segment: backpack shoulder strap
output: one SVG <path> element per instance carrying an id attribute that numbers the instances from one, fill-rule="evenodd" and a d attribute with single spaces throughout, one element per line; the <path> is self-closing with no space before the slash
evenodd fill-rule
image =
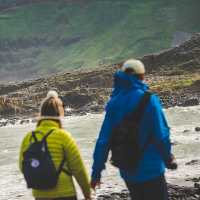
<path id="1" fill-rule="evenodd" d="M 143 114 L 145 109 L 145 105 L 147 105 L 147 102 L 148 104 L 150 98 L 153 93 L 149 91 L 146 91 L 144 95 L 143 100 L 141 102 L 141 107 L 139 112 L 141 112 L 140 114 L 142 115 Z M 143 148 L 141 150 L 141 154 L 144 154 L 145 150 L 149 144 L 153 142 L 153 137 L 150 133 L 147 138 L 145 143 L 144 144 Z M 140 118 L 141 120 L 141 117 Z"/>
<path id="2" fill-rule="evenodd" d="M 38 131 L 33 131 L 31 132 L 30 143 L 32 139 L 33 138 L 35 142 L 38 142 L 38 140 L 36 136 L 36 133 L 43 133 L 41 131 L 37 130 Z"/>
<path id="3" fill-rule="evenodd" d="M 44 137 L 43 136 L 42 142 L 46 141 L 47 137 L 55 130 L 53 129 L 52 128 L 49 132 L 48 131 Z"/>
<path id="4" fill-rule="evenodd" d="M 146 106 L 149 101 L 152 94 L 150 91 L 146 91 L 142 97 L 138 105 L 135 110 L 131 113 L 130 117 L 133 118 L 134 116 L 134 120 L 135 120 L 139 123 L 141 120 L 145 110 Z"/>
<path id="5" fill-rule="evenodd" d="M 32 133 L 32 137 L 30 137 L 30 142 L 32 138 L 33 138 L 35 142 L 38 142 L 38 140 L 36 136 L 34 131 L 32 131 L 31 135 Z"/>
<path id="6" fill-rule="evenodd" d="M 147 138 L 145 143 L 144 144 L 144 145 L 141 150 L 141 154 L 144 154 L 145 151 L 148 146 L 149 145 L 153 143 L 153 137 L 150 133 Z"/>
<path id="7" fill-rule="evenodd" d="M 59 177 L 60 174 L 62 170 L 64 172 L 69 176 L 72 176 L 72 174 L 67 170 L 62 167 L 64 166 L 66 159 L 66 155 L 64 151 L 63 149 L 63 151 L 64 157 L 59 167 L 57 172 Z"/>

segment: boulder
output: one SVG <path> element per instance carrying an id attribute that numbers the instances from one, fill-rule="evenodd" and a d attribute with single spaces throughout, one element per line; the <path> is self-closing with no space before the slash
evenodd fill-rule
<path id="1" fill-rule="evenodd" d="M 199 101 L 198 98 L 191 98 L 187 100 L 183 103 L 182 104 L 181 106 L 185 106 L 183 107 L 190 106 L 194 106 L 199 105 Z"/>
<path id="2" fill-rule="evenodd" d="M 200 160 L 191 160 L 191 161 L 186 163 L 185 165 L 195 165 L 199 163 L 200 163 Z"/>
<path id="3" fill-rule="evenodd" d="M 200 132 L 200 127 L 195 127 L 195 131 L 197 132 Z"/>
<path id="4" fill-rule="evenodd" d="M 96 101 L 96 95 L 94 94 L 89 94 L 79 93 L 79 91 L 72 91 L 70 92 L 69 92 L 62 97 L 63 100 L 65 105 L 70 107 L 73 108 L 79 108 L 84 106 L 90 103 L 91 102 Z"/>

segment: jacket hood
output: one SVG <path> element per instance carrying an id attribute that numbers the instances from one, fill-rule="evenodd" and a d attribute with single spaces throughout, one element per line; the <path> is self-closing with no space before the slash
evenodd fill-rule
<path id="1" fill-rule="evenodd" d="M 115 108 L 120 106 L 121 108 L 121 105 L 125 105 L 126 98 L 128 93 L 134 90 L 141 89 L 139 90 L 145 91 L 149 89 L 148 85 L 146 84 L 142 81 L 138 79 L 135 75 L 131 74 L 127 74 L 122 71 L 117 71 L 114 75 L 114 81 L 113 90 L 111 96 L 111 98 L 108 103 L 106 107 L 106 111 L 108 109 L 112 109 L 113 106 Z"/>
<path id="2" fill-rule="evenodd" d="M 127 74 L 122 71 L 117 71 L 114 75 L 114 84 L 113 89 L 112 96 L 117 94 L 119 91 L 124 90 L 129 90 L 134 88 L 137 89 L 141 89 L 145 91 L 148 89 L 148 86 L 142 81 L 138 79 L 135 75 L 131 74 Z"/>

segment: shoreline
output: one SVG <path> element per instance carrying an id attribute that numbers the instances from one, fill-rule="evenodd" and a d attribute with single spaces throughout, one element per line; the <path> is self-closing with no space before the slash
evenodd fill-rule
<path id="1" fill-rule="evenodd" d="M 3 127 L 5 127 L 11 125 L 13 126 L 18 125 L 23 125 L 27 124 L 34 123 L 38 120 L 38 117 L 32 117 L 32 115 L 26 115 L 22 116 L 18 115 L 20 116 L 9 116 L 5 118 L 1 118 L 0 121 L 0 128 Z M 92 114 L 102 114 L 104 113 L 104 109 L 101 110 L 97 112 L 86 112 L 78 113 L 77 111 L 75 112 L 66 113 L 64 118 L 69 117 L 75 117 L 84 116 Z M 164 109 L 172 109 L 176 107 L 188 108 L 191 107 L 200 105 L 200 104 L 196 104 L 198 105 L 181 106 L 176 105 L 174 106 L 168 107 L 164 107 Z"/>
<path id="2" fill-rule="evenodd" d="M 177 177 L 176 179 L 171 179 L 171 177 L 166 174 L 167 179 L 170 184 L 169 183 L 170 200 L 178 200 L 185 199 L 192 200 L 199 199 L 200 197 L 199 181 L 194 179 L 194 177 L 198 177 L 200 176 L 194 173 L 195 174 L 191 175 L 185 178 L 189 179 L 187 180 L 178 176 Z M 113 172 L 111 168 L 109 168 L 109 174 L 106 175 L 103 180 L 104 184 L 102 185 L 102 189 L 97 192 L 96 200 L 117 200 L 119 199 L 124 200 L 128 200 L 128 193 L 122 183 L 122 180 L 119 180 L 117 173 Z M 190 169 L 197 168 L 198 168 L 200 161 L 200 160 L 195 161 L 192 161 L 193 157 L 188 157 L 187 165 L 191 165 Z M 81 120 L 79 118 L 85 119 L 85 116 L 81 116 L 73 115 L 72 120 L 71 117 L 64 119 L 64 123 L 67 122 L 74 121 L 74 117 L 77 118 L 75 121 Z M 96 116 L 88 113 L 88 117 L 85 122 L 83 119 L 82 125 L 83 124 L 91 120 L 92 119 L 97 118 Z M 22 199 L 26 200 L 25 196 L 27 193 L 22 192 L 22 197 L 19 198 Z M 90 139 L 92 140 L 88 142 L 91 143 L 90 142 L 94 143 L 94 139 Z M 89 160 L 88 166 L 90 166 L 90 164 L 91 160 Z M 186 131 L 191 131 L 194 127 L 193 125 L 193 128 Z M 25 124 L 24 128 L 29 124 Z M 198 138 L 199 133 L 196 132 Z M 179 132 L 184 134 L 183 131 Z M 174 108 L 170 108 L 171 111 Z M 97 117 L 100 119 L 101 117 L 102 116 Z M 12 129 L 12 126 L 8 128 Z M 185 109 L 190 111 L 189 106 L 189 109 Z M 178 145 L 182 143 L 178 143 L 177 145 Z M 192 108 L 191 106 L 192 110 L 195 110 Z M 184 162 L 185 166 L 186 162 Z M 111 177 L 108 175 L 112 175 Z M 15 131 L 15 129 L 12 130 Z M 199 106 L 198 109 L 199 111 Z"/>
<path id="3" fill-rule="evenodd" d="M 200 105 L 200 73 L 196 74 L 197 75 L 190 74 L 189 79 L 187 75 L 175 76 L 146 76 L 146 82 L 150 87 L 150 91 L 151 91 L 159 96 L 161 101 L 164 108 L 169 108 L 177 106 L 184 107 Z M 58 88 L 55 88 L 59 93 L 63 101 L 66 106 L 66 116 L 79 115 L 84 115 L 88 113 L 99 114 L 97 113 L 102 113 L 112 91 L 111 85 L 112 80 L 108 80 L 111 82 L 102 87 L 102 83 L 97 87 L 89 86 L 91 87 L 86 88 L 86 86 L 77 86 L 76 80 L 70 84 L 74 84 L 75 90 L 69 84 L 68 89 L 62 88 L 61 92 Z M 49 89 L 44 89 L 39 93 L 35 90 L 39 90 L 41 86 L 45 80 L 40 80 L 39 83 L 33 85 L 25 89 L 21 87 L 11 92 L 6 95 L 0 95 L 0 118 L 3 118 L 11 120 L 20 119 L 26 120 L 28 118 L 34 118 L 38 116 L 40 104 L 43 99 L 48 91 L 53 89 L 50 84 Z M 31 92 L 27 97 L 27 91 L 30 90 Z M 67 82 L 63 83 L 62 87 L 64 87 Z M 85 77 L 89 79 L 91 74 Z M 190 85 L 183 85 L 187 83 L 188 81 Z M 110 76 L 112 71 L 113 70 L 109 70 Z M 10 86 L 6 86 L 9 88 Z M 0 88 L 1 91 L 1 85 Z"/>
<path id="4" fill-rule="evenodd" d="M 200 197 L 200 188 L 198 187 L 180 187 L 182 186 L 168 184 L 169 200 L 198 200 Z M 129 194 L 127 189 L 123 189 L 122 191 L 118 193 L 119 192 L 112 192 L 104 194 L 97 196 L 97 200 L 129 200 Z"/>
<path id="5" fill-rule="evenodd" d="M 190 99 L 189 97 L 185 99 L 183 97 L 182 100 L 177 100 L 177 97 L 177 96 L 171 96 L 171 104 L 169 101 L 169 96 L 165 95 L 167 96 L 160 96 L 161 101 L 164 109 L 171 109 L 177 107 L 186 107 L 184 108 L 196 106 L 200 105 L 200 96 L 196 97 L 195 98 L 190 96 Z M 0 128 L 9 125 L 15 125 L 19 124 L 21 125 L 25 124 L 32 123 L 36 122 L 38 118 L 38 112 L 37 114 L 33 113 L 30 112 L 30 113 L 16 115 L 9 115 L 2 117 L 4 116 L 0 115 Z M 92 108 L 88 106 L 87 108 L 81 108 L 76 110 L 70 109 L 69 108 L 65 109 L 65 117 L 72 117 L 81 116 L 85 116 L 88 114 L 100 114 L 104 113 L 104 106 L 102 105 L 96 105 L 96 107 L 91 106 L 93 107 Z M 179 99 L 180 98 L 181 99 L 181 96 L 178 96 Z"/>

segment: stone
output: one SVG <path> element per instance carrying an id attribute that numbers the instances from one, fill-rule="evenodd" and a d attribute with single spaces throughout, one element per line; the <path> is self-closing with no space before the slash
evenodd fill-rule
<path id="1" fill-rule="evenodd" d="M 199 200 L 200 189 L 200 185 L 197 183 L 195 183 L 194 187 L 187 187 L 175 185 L 168 184 L 169 200 L 190 200 Z M 101 192 L 105 194 L 98 195 L 96 199 L 99 200 L 130 200 L 129 192 L 127 190 L 123 190 L 120 192 L 110 192 L 110 193 L 102 191 Z"/>
<path id="2" fill-rule="evenodd" d="M 199 100 L 196 98 L 192 98 L 187 100 L 181 105 L 186 107 L 187 106 L 192 106 L 199 105 Z"/>
<path id="3" fill-rule="evenodd" d="M 195 127 L 195 131 L 197 132 L 200 132 L 200 127 Z"/>
<path id="4" fill-rule="evenodd" d="M 186 163 L 185 165 L 195 165 L 199 163 L 200 163 L 200 160 L 191 160 L 191 161 Z"/>

